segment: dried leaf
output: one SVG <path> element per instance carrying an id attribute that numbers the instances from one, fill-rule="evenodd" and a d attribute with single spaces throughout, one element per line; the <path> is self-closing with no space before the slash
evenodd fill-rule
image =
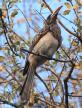
<path id="1" fill-rule="evenodd" d="M 80 69 L 82 69 L 82 62 L 80 62 Z"/>
<path id="2" fill-rule="evenodd" d="M 65 10 L 63 14 L 66 15 L 68 15 L 70 12 L 70 10 Z"/>
<path id="3" fill-rule="evenodd" d="M 0 57 L 0 62 L 3 62 L 5 59 L 5 57 L 1 56 Z"/>
<path id="4" fill-rule="evenodd" d="M 74 9 L 77 11 L 79 7 L 77 3 L 76 5 L 73 6 L 73 10 Z"/>
<path id="5" fill-rule="evenodd" d="M 78 47 L 78 52 L 82 52 L 82 45 L 81 45 L 79 46 Z"/>
<path id="6" fill-rule="evenodd" d="M 76 69 L 80 69 L 81 71 L 82 67 L 82 62 L 78 63 L 75 63 L 75 67 Z"/>
<path id="7" fill-rule="evenodd" d="M 82 1 L 80 1 L 80 5 L 82 5 Z"/>
<path id="8" fill-rule="evenodd" d="M 62 73 L 62 77 L 63 75 L 64 77 L 68 74 L 67 73 L 63 71 Z"/>
<path id="9" fill-rule="evenodd" d="M 69 9 L 71 9 L 71 7 L 70 3 L 66 2 L 65 1 L 65 6 Z"/>
<path id="10" fill-rule="evenodd" d="M 5 69 L 1 64 L 0 67 L 0 72 L 5 70 Z"/>
<path id="11" fill-rule="evenodd" d="M 77 85 L 78 83 L 78 81 L 76 80 L 72 80 L 73 85 Z"/>
<path id="12" fill-rule="evenodd" d="M 47 8 L 46 4 L 44 3 L 43 2 L 41 6 L 44 8 Z"/>
<path id="13" fill-rule="evenodd" d="M 78 0 L 78 2 L 81 6 L 82 5 L 82 1 L 80 0 Z"/>
<path id="14" fill-rule="evenodd" d="M 79 63 L 75 63 L 75 67 L 76 69 L 80 69 Z"/>
<path id="15" fill-rule="evenodd" d="M 78 77 L 79 79 L 82 78 L 82 73 L 78 74 Z"/>
<path id="16" fill-rule="evenodd" d="M 82 92 L 82 91 L 78 91 L 77 94 L 77 96 L 80 96 Z"/>
<path id="17" fill-rule="evenodd" d="M 17 1 L 18 0 L 12 0 L 10 1 L 9 2 L 9 7 L 13 7 L 14 5 Z"/>
<path id="18" fill-rule="evenodd" d="M 2 18 L 6 18 L 7 15 L 6 4 L 4 1 L 2 4 Z"/>
<path id="19" fill-rule="evenodd" d="M 11 15 L 11 17 L 15 17 L 18 13 L 18 11 L 16 10 L 14 10 Z"/>
<path id="20" fill-rule="evenodd" d="M 78 12 L 79 16 L 80 14 L 81 16 L 82 12 Z"/>
<path id="21" fill-rule="evenodd" d="M 0 47 L 0 50 L 5 51 L 6 51 L 10 48 L 6 47 Z"/>
<path id="22" fill-rule="evenodd" d="M 23 18 L 21 18 L 17 20 L 17 23 L 22 23 L 27 21 Z M 31 18 L 27 18 L 28 21 L 32 21 L 32 19 Z"/>
<path id="23" fill-rule="evenodd" d="M 77 46 L 78 44 L 78 42 L 74 41 L 72 41 L 72 45 L 74 46 Z"/>

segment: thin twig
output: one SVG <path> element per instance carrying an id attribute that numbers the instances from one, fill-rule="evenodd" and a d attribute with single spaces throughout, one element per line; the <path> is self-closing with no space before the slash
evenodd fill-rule
<path id="1" fill-rule="evenodd" d="M 73 94 L 68 94 L 68 96 L 73 97 L 82 97 L 82 96 Z"/>
<path id="2" fill-rule="evenodd" d="M 69 33 L 73 35 L 78 38 L 78 39 L 82 44 L 82 37 L 78 35 L 77 37 L 77 34 L 69 30 L 62 22 L 58 19 L 59 24 Z"/>
<path id="3" fill-rule="evenodd" d="M 18 36 L 18 38 L 24 42 L 24 43 L 28 45 L 28 43 L 24 40 L 25 39 L 20 36 L 14 31 L 9 27 L 8 26 L 6 27 L 14 33 L 12 34 L 16 34 L 14 35 Z"/>
<path id="4" fill-rule="evenodd" d="M 15 6 L 19 9 L 17 10 L 21 10 L 20 11 L 24 17 L 27 23 L 27 27 L 28 25 L 30 29 L 31 28 L 33 31 L 37 32 L 29 23 L 25 15 L 20 8 L 16 5 Z"/>
<path id="5" fill-rule="evenodd" d="M 53 13 L 52 9 L 50 7 L 46 2 L 45 0 L 42 0 L 46 6 L 50 11 L 52 13 Z"/>
<path id="6" fill-rule="evenodd" d="M 0 105 L 2 103 L 3 104 L 7 104 L 13 107 L 18 108 L 19 108 L 16 104 L 12 103 L 11 103 L 8 101 L 0 99 Z"/>
<path id="7" fill-rule="evenodd" d="M 5 25 L 4 21 L 2 17 L 2 10 L 0 10 L 0 14 L 2 23 L 3 28 L 5 37 L 8 45 L 10 48 L 10 49 L 13 53 L 14 54 L 17 56 L 19 56 L 12 48 L 8 40 L 6 33 L 7 33 L 7 29 Z"/>
<path id="8" fill-rule="evenodd" d="M 16 81 L 18 85 L 20 85 L 21 88 L 22 86 L 16 77 L 7 69 L 6 70 L 10 76 L 11 76 L 14 81 Z"/>
<path id="9" fill-rule="evenodd" d="M 20 51 L 25 52 L 27 52 L 37 56 L 40 56 L 48 60 L 54 60 L 60 62 L 71 62 L 73 60 L 61 60 L 54 58 L 50 57 L 46 55 L 35 53 L 25 49 L 21 48 Z"/>
<path id="10" fill-rule="evenodd" d="M 82 37 L 78 35 L 77 37 L 77 34 L 69 30 L 62 22 L 58 19 L 59 24 L 69 33 L 73 35 L 78 38 L 78 39 L 81 43 L 82 45 Z M 45 0 L 42 0 L 45 4 L 48 9 L 49 9 L 51 13 L 53 13 L 52 9 L 50 7 L 46 2 Z"/>
<path id="11" fill-rule="evenodd" d="M 52 67 L 50 68 L 46 66 L 45 67 L 41 67 L 49 71 L 57 78 L 57 82 L 55 87 L 51 92 L 54 96 L 53 91 L 55 91 L 59 82 L 60 82 L 62 86 L 62 83 L 60 79 L 60 76 L 56 75 L 56 74 L 53 68 Z M 63 85 L 62 87 L 63 95 L 62 102 L 58 105 L 61 105 L 64 99 L 64 94 Z M 63 69 L 62 70 L 63 72 Z"/>
<path id="12" fill-rule="evenodd" d="M 78 20 L 78 16 L 75 9 L 73 8 L 75 14 Z M 73 5 L 72 0 L 66 0 L 70 2 L 72 7 L 73 7 Z"/>
<path id="13" fill-rule="evenodd" d="M 72 77 L 69 79 L 74 80 L 78 80 L 76 81 L 81 80 L 82 80 L 82 78 L 74 78 Z"/>
<path id="14" fill-rule="evenodd" d="M 37 12 L 37 14 L 41 16 L 44 22 L 45 21 L 46 21 L 44 17 L 43 17 L 41 13 L 36 10 L 33 11 Z"/>
<path id="15" fill-rule="evenodd" d="M 53 104 L 52 104 L 49 102 L 42 99 L 38 97 L 37 98 L 37 99 L 49 105 L 50 106 L 52 106 L 54 108 L 57 106 Z"/>
<path id="16" fill-rule="evenodd" d="M 54 104 L 55 104 L 52 94 L 49 89 L 45 82 L 44 81 L 37 73 L 36 71 L 35 74 L 39 79 L 39 81 L 40 79 L 42 83 L 43 83 L 47 90 L 50 96 L 50 101 L 51 99 Z"/>
<path id="17" fill-rule="evenodd" d="M 63 18 L 76 26 L 76 24 L 70 20 L 59 13 L 58 15 L 59 15 Z"/>

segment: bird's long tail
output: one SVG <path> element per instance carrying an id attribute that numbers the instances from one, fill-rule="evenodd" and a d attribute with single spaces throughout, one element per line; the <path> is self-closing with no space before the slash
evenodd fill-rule
<path id="1" fill-rule="evenodd" d="M 31 65 L 29 65 L 29 67 L 27 71 L 26 81 L 24 87 L 23 88 L 23 92 L 21 94 L 21 100 L 25 101 L 23 102 L 28 102 L 30 97 L 30 94 L 32 87 L 34 76 L 35 70 L 35 66 Z"/>

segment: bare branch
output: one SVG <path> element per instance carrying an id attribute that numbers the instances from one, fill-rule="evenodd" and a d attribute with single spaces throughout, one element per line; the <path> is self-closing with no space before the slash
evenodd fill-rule
<path id="1" fill-rule="evenodd" d="M 54 60 L 60 62 L 72 62 L 72 60 L 61 60 L 54 58 L 44 55 L 35 53 L 25 49 L 21 48 L 20 51 L 25 52 L 26 52 L 36 55 L 36 56 L 40 56 L 48 60 Z"/>
<path id="2" fill-rule="evenodd" d="M 72 73 L 74 69 L 74 66 L 76 65 L 72 64 L 70 71 L 68 75 L 64 80 L 65 92 L 65 98 L 66 108 L 69 108 L 68 95 L 68 84 L 67 84 L 69 79 L 70 79 Z"/>
<path id="3" fill-rule="evenodd" d="M 37 73 L 36 71 L 35 74 L 39 79 L 39 81 L 40 79 L 42 83 L 43 83 L 47 90 L 50 96 L 50 100 L 53 100 L 50 102 L 53 102 L 55 104 L 52 94 L 49 89 L 45 82 L 44 81 Z"/>
<path id="4" fill-rule="evenodd" d="M 11 103 L 8 101 L 1 99 L 0 100 L 0 105 L 2 103 L 3 104 L 7 104 L 16 108 L 20 108 L 16 105 L 17 104 Z"/>

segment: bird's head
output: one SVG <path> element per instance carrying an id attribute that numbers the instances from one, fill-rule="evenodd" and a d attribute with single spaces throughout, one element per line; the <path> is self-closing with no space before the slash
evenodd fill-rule
<path id="1" fill-rule="evenodd" d="M 57 18 L 57 16 L 59 12 L 62 7 L 61 5 L 60 7 L 59 7 L 54 11 L 53 12 L 53 13 L 48 16 L 46 21 L 47 25 L 52 24 L 50 23 L 55 23 Z"/>

